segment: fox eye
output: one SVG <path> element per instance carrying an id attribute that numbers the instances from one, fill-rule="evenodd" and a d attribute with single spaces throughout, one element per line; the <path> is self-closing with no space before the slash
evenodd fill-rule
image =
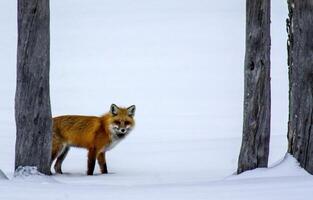
<path id="1" fill-rule="evenodd" d="M 131 124 L 129 121 L 125 121 L 125 125 L 127 126 Z"/>
<path id="2" fill-rule="evenodd" d="M 116 120 L 115 119 L 114 124 L 119 125 L 121 124 L 120 121 Z"/>

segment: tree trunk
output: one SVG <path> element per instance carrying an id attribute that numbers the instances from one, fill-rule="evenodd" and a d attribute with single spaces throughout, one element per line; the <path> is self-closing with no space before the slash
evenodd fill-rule
<path id="1" fill-rule="evenodd" d="M 288 134 L 288 152 L 294 156 L 299 161 L 301 166 L 305 168 L 309 173 L 313 174 L 313 95 L 313 11 L 313 0 L 288 0 L 289 18 L 287 21 L 288 41 L 288 54 L 289 76 L 289 111 Z"/>
<path id="2" fill-rule="evenodd" d="M 267 167 L 268 161 L 270 133 L 270 105 L 271 101 L 270 82 L 270 47 L 271 43 L 270 38 L 270 0 L 246 0 L 246 47 L 244 69 L 244 108 L 243 131 L 242 145 L 239 157 L 237 173 L 241 173 L 245 171 L 259 167 Z"/>
<path id="3" fill-rule="evenodd" d="M 15 169 L 20 166 L 33 166 L 37 167 L 38 171 L 46 174 L 50 174 L 51 138 L 52 121 L 50 104 L 49 83 L 50 47 L 49 12 L 49 0 L 18 0 L 18 37 L 17 60 L 17 83 L 15 101 L 15 109 L 16 127 L 17 133 L 16 138 Z"/>

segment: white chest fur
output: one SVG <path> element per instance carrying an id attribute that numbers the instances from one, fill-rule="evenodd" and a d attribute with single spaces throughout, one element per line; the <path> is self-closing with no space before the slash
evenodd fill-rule
<path id="1" fill-rule="evenodd" d="M 116 135 L 112 134 L 111 139 L 111 141 L 109 145 L 105 147 L 104 151 L 108 151 L 114 148 L 122 139 L 118 138 Z"/>
<path id="2" fill-rule="evenodd" d="M 118 137 L 116 132 L 112 126 L 110 128 L 111 133 L 110 136 L 110 142 L 104 149 L 104 151 L 108 151 L 112 149 L 121 141 L 125 138 L 127 134 L 125 134 L 125 136 L 121 138 L 122 137 Z"/>

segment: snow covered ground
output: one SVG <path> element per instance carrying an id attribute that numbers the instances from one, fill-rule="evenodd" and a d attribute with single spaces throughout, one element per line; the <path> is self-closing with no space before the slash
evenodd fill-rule
<path id="1" fill-rule="evenodd" d="M 108 110 L 111 103 L 128 106 L 135 103 L 137 107 L 136 116 L 137 126 L 131 135 L 108 154 L 108 167 L 110 174 L 100 176 L 98 166 L 94 177 L 86 176 L 86 150 L 72 148 L 64 164 L 64 175 L 55 175 L 51 177 L 13 178 L 15 130 L 14 109 L 16 42 L 16 1 L 0 0 L 0 65 L 2 70 L 0 74 L 0 158 L 0 167 L 11 180 L 0 180 L 0 199 L 88 199 L 92 198 L 119 199 L 295 199 L 307 199 L 313 195 L 313 179 L 289 156 L 285 157 L 288 99 L 285 20 L 287 16 L 287 9 L 284 1 L 272 1 L 272 130 L 270 163 L 272 167 L 268 169 L 258 169 L 234 177 L 241 140 L 242 119 L 243 71 L 245 20 L 245 1 L 225 0 L 218 1 L 208 0 L 163 0 L 155 1 L 133 0 L 97 0 L 81 1 L 73 0 L 51 1 L 51 98 L 53 115 L 70 114 L 100 115 Z"/>

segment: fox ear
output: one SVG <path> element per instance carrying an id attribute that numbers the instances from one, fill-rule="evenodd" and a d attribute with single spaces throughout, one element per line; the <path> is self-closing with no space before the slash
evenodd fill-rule
<path id="1" fill-rule="evenodd" d="M 110 111 L 113 116 L 117 115 L 118 113 L 119 107 L 114 104 L 112 104 L 110 108 Z"/>
<path id="2" fill-rule="evenodd" d="M 133 117 L 135 115 L 135 111 L 136 109 L 135 105 L 133 105 L 127 108 L 128 114 L 129 116 Z"/>

